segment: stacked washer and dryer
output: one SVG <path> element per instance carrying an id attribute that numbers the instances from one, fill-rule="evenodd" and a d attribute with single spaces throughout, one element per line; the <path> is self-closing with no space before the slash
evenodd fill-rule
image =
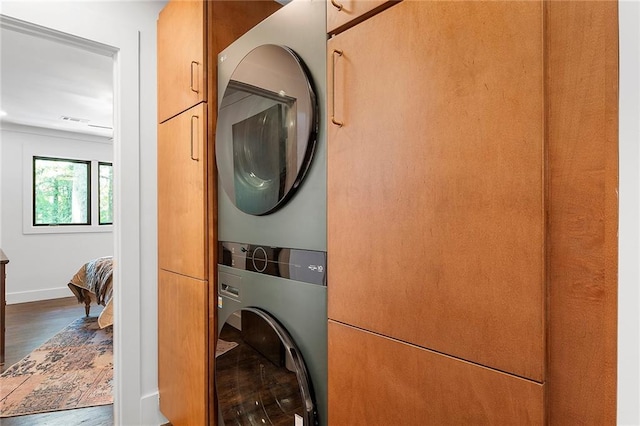
<path id="1" fill-rule="evenodd" d="M 327 425 L 326 157 L 324 114 L 326 83 L 326 4 L 319 0 L 293 0 L 233 43 L 218 56 L 219 111 L 216 132 L 216 157 L 219 181 L 218 210 L 219 267 L 218 280 L 218 340 L 215 375 L 220 425 Z"/>

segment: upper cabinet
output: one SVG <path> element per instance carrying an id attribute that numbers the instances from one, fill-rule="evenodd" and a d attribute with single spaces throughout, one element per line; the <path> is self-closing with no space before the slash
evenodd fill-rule
<path id="1" fill-rule="evenodd" d="M 543 10 L 541 2 L 430 2 L 408 1 L 399 3 L 328 40 L 329 83 L 330 114 L 341 126 L 328 123 L 328 312 L 331 319 L 539 382 L 543 381 L 544 347 L 545 188 L 544 183 Z"/>
<path id="2" fill-rule="evenodd" d="M 207 62 L 206 53 L 205 8 L 207 2 L 197 1 L 174 1 L 167 4 L 160 14 L 157 28 L 158 48 L 157 52 L 158 70 L 157 74 L 158 84 L 158 121 L 162 122 L 186 110 L 200 102 L 206 101 L 206 72 Z"/>
<path id="3" fill-rule="evenodd" d="M 327 33 L 332 34 L 337 32 L 343 28 L 352 25 L 386 7 L 398 2 L 398 0 L 369 0 L 365 1 L 359 0 L 327 0 Z"/>

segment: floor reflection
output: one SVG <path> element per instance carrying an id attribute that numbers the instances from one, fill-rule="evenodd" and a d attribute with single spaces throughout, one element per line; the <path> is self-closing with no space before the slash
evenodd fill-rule
<path id="1" fill-rule="evenodd" d="M 304 418 L 304 406 L 295 372 L 286 367 L 292 364 L 287 361 L 284 348 L 275 334 L 277 342 L 261 329 L 260 337 L 256 334 L 254 326 L 246 327 L 247 321 L 243 318 L 244 334 L 229 324 L 225 324 L 220 334 L 220 339 L 230 342 L 235 342 L 239 345 L 216 358 L 216 387 L 220 413 L 225 425 L 294 425 L 296 415 Z M 249 312 L 243 311 L 243 317 Z"/>

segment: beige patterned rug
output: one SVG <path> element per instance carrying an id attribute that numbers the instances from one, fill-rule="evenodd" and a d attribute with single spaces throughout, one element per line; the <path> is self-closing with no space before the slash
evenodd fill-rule
<path id="1" fill-rule="evenodd" d="M 113 403 L 112 394 L 113 370 L 113 326 L 99 329 L 96 317 L 84 317 L 76 320 L 27 356 L 6 370 L 0 377 L 0 418 L 110 404 Z"/>
<path id="2" fill-rule="evenodd" d="M 238 346 L 238 343 L 225 341 L 221 339 L 217 340 L 216 352 L 215 356 L 216 358 L 224 354 L 230 350 Z"/>

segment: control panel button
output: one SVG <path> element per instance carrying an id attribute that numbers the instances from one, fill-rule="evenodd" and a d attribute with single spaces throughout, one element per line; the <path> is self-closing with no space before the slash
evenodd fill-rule
<path id="1" fill-rule="evenodd" d="M 254 249 L 252 256 L 253 265 L 256 272 L 264 272 L 267 267 L 268 263 L 267 253 L 263 247 L 259 246 Z"/>

